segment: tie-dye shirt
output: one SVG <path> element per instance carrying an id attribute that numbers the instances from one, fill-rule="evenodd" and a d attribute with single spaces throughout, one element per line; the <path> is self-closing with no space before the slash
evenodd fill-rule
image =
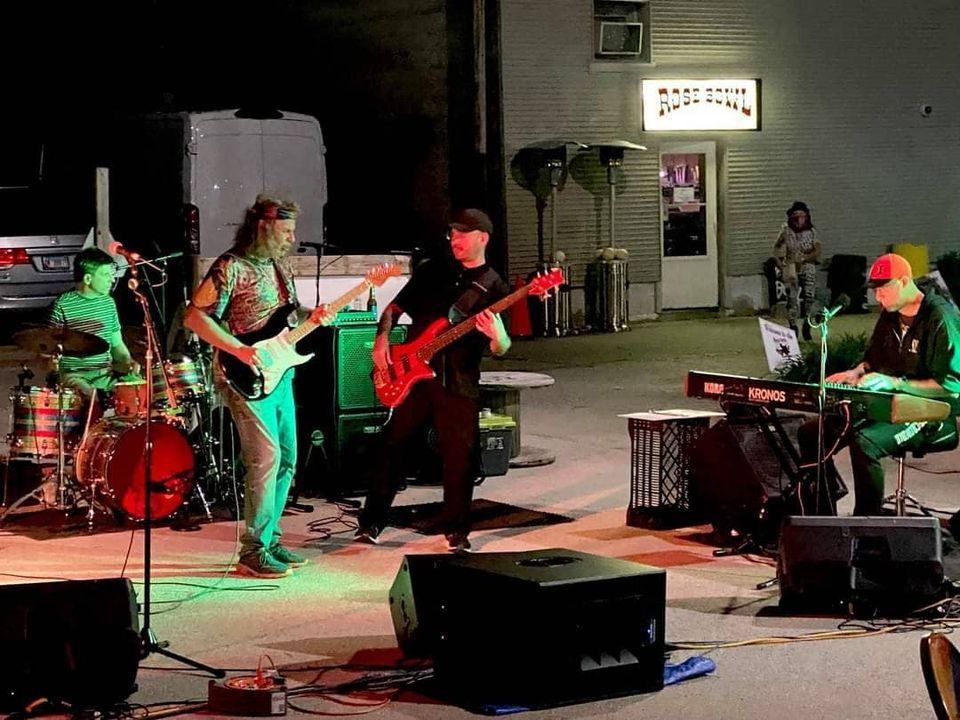
<path id="1" fill-rule="evenodd" d="M 265 325 L 278 308 L 289 303 L 296 305 L 296 292 L 291 272 L 279 261 L 239 256 L 232 253 L 224 253 L 214 262 L 194 294 L 193 306 L 226 325 L 227 330 L 235 335 L 241 335 L 258 330 Z"/>

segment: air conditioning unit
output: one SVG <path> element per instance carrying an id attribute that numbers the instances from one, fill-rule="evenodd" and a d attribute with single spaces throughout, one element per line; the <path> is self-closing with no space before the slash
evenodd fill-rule
<path id="1" fill-rule="evenodd" d="M 643 22 L 622 22 L 600 21 L 599 54 L 604 55 L 629 56 L 641 54 L 642 47 L 643 27 Z"/>

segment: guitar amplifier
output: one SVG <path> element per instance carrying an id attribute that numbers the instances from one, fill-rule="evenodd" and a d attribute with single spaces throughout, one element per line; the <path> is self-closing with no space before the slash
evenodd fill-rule
<path id="1" fill-rule="evenodd" d="M 388 415 L 373 389 L 371 352 L 377 328 L 373 322 L 347 326 L 321 328 L 297 344 L 299 353 L 315 353 L 315 357 L 297 369 L 295 377 L 300 465 L 298 476 L 300 490 L 336 497 L 367 489 L 369 481 L 366 476 L 379 438 L 378 430 Z M 391 333 L 391 343 L 400 343 L 406 339 L 407 326 L 397 326 Z M 322 437 L 322 451 L 315 447 L 314 437 Z"/>

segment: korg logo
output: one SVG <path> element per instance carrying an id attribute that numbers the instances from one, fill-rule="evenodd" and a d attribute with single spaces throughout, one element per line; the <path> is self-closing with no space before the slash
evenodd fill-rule
<path id="1" fill-rule="evenodd" d="M 785 391 L 781 390 L 776 390 L 768 388 L 750 387 L 748 390 L 748 399 L 752 401 L 763 402 L 775 402 L 784 403 L 786 399 Z"/>
<path id="2" fill-rule="evenodd" d="M 724 392 L 724 386 L 722 383 L 712 382 L 704 382 L 704 390 L 705 394 L 709 394 L 722 395 Z"/>

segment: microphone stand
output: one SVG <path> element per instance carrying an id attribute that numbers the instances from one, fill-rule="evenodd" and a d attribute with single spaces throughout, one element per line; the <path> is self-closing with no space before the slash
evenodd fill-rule
<path id="1" fill-rule="evenodd" d="M 146 330 L 145 372 L 148 379 L 146 386 L 146 403 L 147 413 L 145 422 L 144 451 L 144 583 L 143 624 L 141 631 L 140 659 L 145 659 L 152 653 L 157 653 L 220 678 L 225 677 L 225 671 L 211 667 L 168 650 L 169 641 L 159 642 L 151 626 L 151 547 L 152 513 L 151 500 L 152 486 L 152 456 L 153 450 L 151 438 L 153 395 L 152 373 L 154 353 L 158 346 L 148 300 L 145 294 L 139 290 L 139 275 L 135 265 L 130 265 L 131 275 L 128 286 L 136 297 L 142 308 Z"/>
<path id="2" fill-rule="evenodd" d="M 821 509 L 821 491 L 825 493 L 827 503 L 832 507 L 833 505 L 829 490 L 826 486 L 824 448 L 825 424 L 824 420 L 826 404 L 826 367 L 828 347 L 829 322 L 835 314 L 843 308 L 842 304 L 834 308 L 822 310 L 821 322 L 813 322 L 809 316 L 805 321 L 810 325 L 818 328 L 820 335 L 820 362 L 818 382 L 818 420 L 816 482 L 814 494 L 814 513 L 819 513 Z M 834 507 L 832 514 L 837 514 Z"/>

